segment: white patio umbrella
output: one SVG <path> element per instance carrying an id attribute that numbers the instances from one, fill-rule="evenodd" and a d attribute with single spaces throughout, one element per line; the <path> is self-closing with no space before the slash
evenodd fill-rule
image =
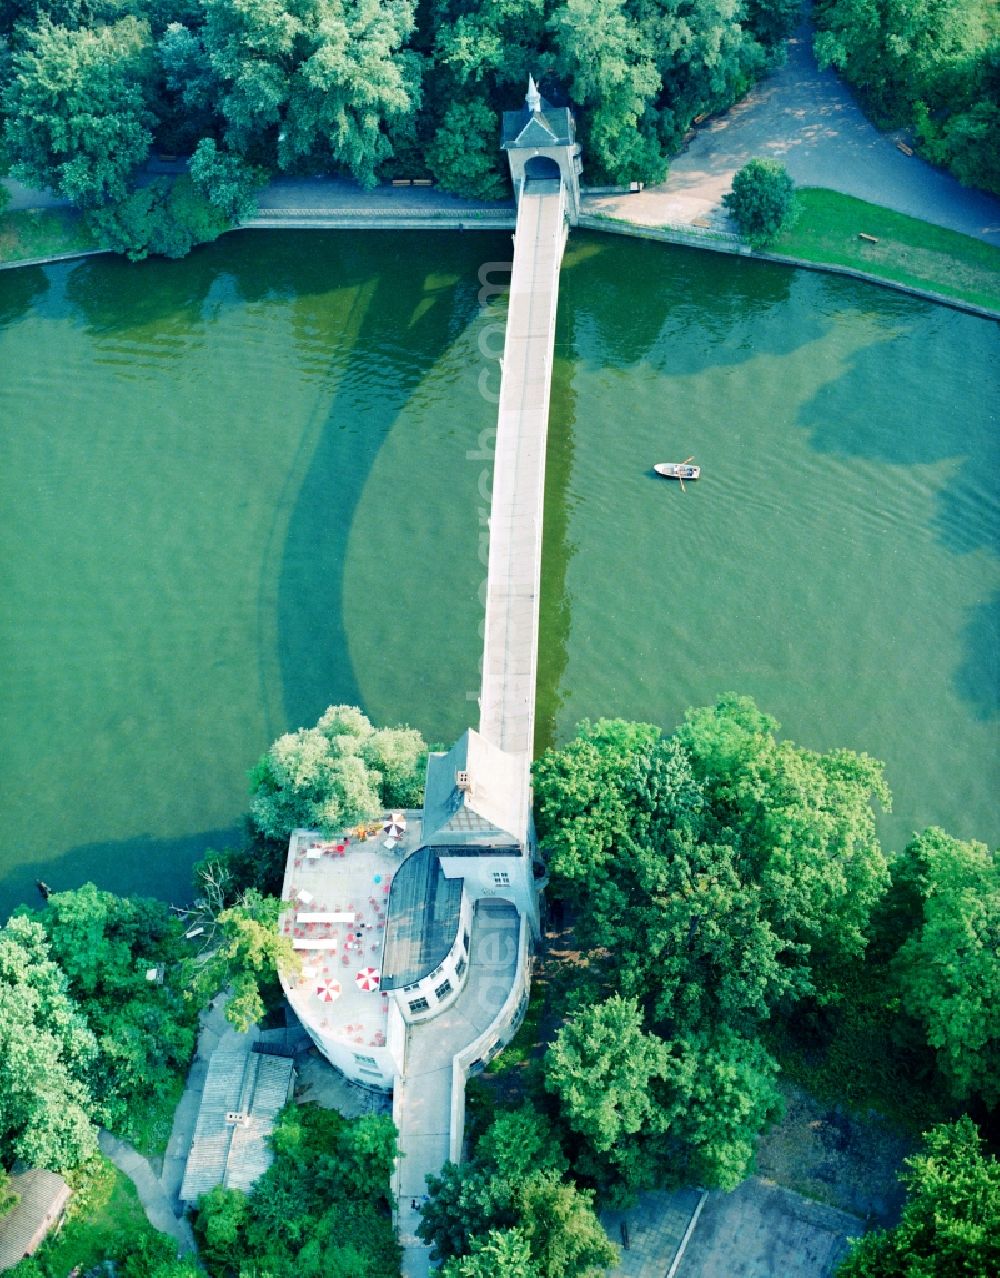
<path id="1" fill-rule="evenodd" d="M 316 990 L 317 994 L 323 1001 L 330 1002 L 334 1001 L 340 997 L 342 993 L 342 988 L 339 982 L 334 979 L 323 979 L 317 982 Z"/>

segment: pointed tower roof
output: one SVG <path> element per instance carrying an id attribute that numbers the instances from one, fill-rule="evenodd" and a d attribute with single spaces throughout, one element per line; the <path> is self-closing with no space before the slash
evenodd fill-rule
<path id="1" fill-rule="evenodd" d="M 522 147 L 536 149 L 572 145 L 575 140 L 575 125 L 571 112 L 565 107 L 554 107 L 542 97 L 533 78 L 529 75 L 529 84 L 524 105 L 519 111 L 503 112 L 502 149 L 508 150 Z"/>

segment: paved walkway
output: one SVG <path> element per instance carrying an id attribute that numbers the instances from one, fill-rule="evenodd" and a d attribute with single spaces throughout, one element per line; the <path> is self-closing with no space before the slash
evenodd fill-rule
<path id="1" fill-rule="evenodd" d="M 789 42 L 788 62 L 727 112 L 699 127 L 683 152 L 674 159 L 666 182 L 632 195 L 584 197 L 585 212 L 604 212 L 647 225 L 706 223 L 724 228 L 729 220 L 721 202 L 736 170 L 754 156 L 776 158 L 784 164 L 797 184 L 829 188 L 1000 245 L 1000 199 L 961 186 L 956 179 L 915 157 L 908 157 L 895 146 L 900 134 L 882 134 L 864 117 L 847 88 L 833 71 L 819 72 L 811 50 L 812 26 L 804 23 Z"/>
<path id="2" fill-rule="evenodd" d="M 134 1148 L 102 1129 L 99 1138 L 101 1152 L 124 1174 L 133 1182 L 148 1219 L 155 1229 L 176 1239 L 180 1253 L 190 1253 L 196 1250 L 190 1223 L 185 1219 L 177 1219 L 172 1202 L 148 1160 L 138 1153 Z"/>
<path id="3" fill-rule="evenodd" d="M 407 1062 L 414 1062 L 403 1079 L 397 1079 L 394 1109 L 399 1118 L 400 1165 L 399 1169 L 398 1226 L 400 1242 L 404 1249 L 402 1272 L 405 1278 L 424 1278 L 430 1271 L 430 1249 L 422 1244 L 416 1234 L 420 1204 L 426 1194 L 426 1174 L 439 1174 L 449 1157 L 453 1092 L 453 1058 L 478 1039 L 495 1020 L 512 988 L 517 968 L 519 926 L 517 910 L 506 901 L 478 902 L 472 928 L 468 979 L 459 997 L 447 1010 L 427 1023 L 413 1025 L 408 1029 Z"/>
<path id="4" fill-rule="evenodd" d="M 489 529 L 489 548 L 480 721 L 481 734 L 505 751 L 531 758 L 533 751 L 546 444 L 560 266 L 565 239 L 563 187 L 560 181 L 528 182 L 520 201 L 515 238 L 502 370 Z"/>
<path id="5" fill-rule="evenodd" d="M 848 1248 L 848 1238 L 862 1235 L 865 1225 L 858 1218 L 809 1199 L 754 1176 L 730 1193 L 711 1191 L 675 1273 L 678 1278 L 831 1278 Z"/>

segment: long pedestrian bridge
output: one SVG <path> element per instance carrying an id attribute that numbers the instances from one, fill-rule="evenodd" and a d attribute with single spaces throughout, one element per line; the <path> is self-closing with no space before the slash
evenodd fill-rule
<path id="1" fill-rule="evenodd" d="M 422 809 L 390 814 L 385 841 L 343 835 L 332 843 L 317 831 L 293 831 L 281 897 L 292 906 L 281 926 L 310 964 L 283 977 L 287 998 L 318 1048 L 348 1079 L 392 1093 L 399 1152 L 392 1187 L 405 1278 L 425 1278 L 431 1254 L 417 1234 L 428 1174 L 440 1175 L 445 1163 L 463 1155 L 466 1080 L 511 1041 L 528 1003 L 531 943 L 540 936 L 539 895 L 544 882 L 532 817 L 531 768 L 534 740 L 546 446 L 560 267 L 568 230 L 579 218 L 579 150 L 569 109 L 549 106 L 530 80 L 524 108 L 505 114 L 502 146 L 509 158 L 517 206 L 493 468 L 479 730 L 469 729 L 450 750 L 429 755 Z M 362 993 L 334 978 L 344 975 L 332 961 L 348 967 L 363 947 L 372 966 L 357 973 Z"/>
<path id="2" fill-rule="evenodd" d="M 546 445 L 560 265 L 567 232 L 565 187 L 561 180 L 527 180 L 519 199 L 500 391 L 489 535 L 489 549 L 480 720 L 480 733 L 505 751 L 530 756 L 533 751 Z"/>
<path id="3" fill-rule="evenodd" d="M 530 776 L 534 737 L 546 448 L 560 267 L 569 227 L 579 214 L 579 154 L 571 113 L 544 104 L 531 80 L 524 109 L 505 114 L 503 144 L 511 164 L 517 211 L 500 387 L 491 503 L 479 730 L 486 774 L 470 782 L 482 792 L 497 786 L 500 776 L 511 799 L 506 828 L 523 831 L 517 856 L 492 855 L 466 881 L 477 896 L 468 983 L 452 1011 L 408 1030 L 406 1065 L 394 1083 L 394 1110 L 400 1153 L 396 1182 L 397 1217 L 405 1278 L 423 1278 L 430 1268 L 429 1252 L 416 1235 L 427 1173 L 439 1174 L 445 1160 L 461 1158 L 466 1074 L 510 1039 L 526 1003 L 529 976 L 528 936 L 539 934 Z M 494 838 L 493 853 L 502 855 L 504 838 Z"/>

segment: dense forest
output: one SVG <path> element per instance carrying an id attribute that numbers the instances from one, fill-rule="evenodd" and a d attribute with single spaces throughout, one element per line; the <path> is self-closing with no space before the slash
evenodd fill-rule
<path id="1" fill-rule="evenodd" d="M 834 66 L 856 90 L 873 119 L 883 127 L 902 126 L 911 129 L 919 149 L 931 161 L 949 168 L 964 183 L 1000 194 L 1000 9 L 994 0 L 815 0 L 814 14 L 818 32 L 814 44 L 820 66 Z"/>
<path id="2" fill-rule="evenodd" d="M 194 242 L 211 238 L 252 207 L 253 193 L 271 174 L 345 173 L 367 187 L 388 176 L 430 176 L 448 190 L 490 199 L 508 193 L 498 146 L 501 111 L 521 103 L 530 71 L 551 100 L 576 104 L 590 181 L 660 180 L 695 116 L 728 107 L 782 54 L 782 41 L 798 17 L 798 0 L 342 0 L 11 0 L 0 11 L 0 72 L 6 160 L 15 176 L 71 199 L 111 243 L 138 256 L 152 250 L 179 257 Z M 152 152 L 191 157 L 189 175 L 137 185 L 137 172 Z"/>
<path id="3" fill-rule="evenodd" d="M 801 0 L 258 0 L 11 0 L 0 8 L 0 99 L 4 159 L 13 175 L 65 197 L 82 210 L 103 240 L 136 258 L 154 252 L 178 257 L 252 211 L 255 192 L 273 175 L 343 174 L 368 187 L 389 176 L 430 177 L 450 192 L 489 199 L 509 193 L 498 145 L 501 112 L 519 104 L 530 72 L 551 101 L 576 106 L 589 182 L 660 181 L 694 120 L 727 107 L 783 57 L 784 41 L 799 19 Z M 1000 191 L 1000 29 L 989 1 L 818 0 L 817 57 L 843 72 L 879 123 L 910 125 L 928 158 L 952 168 L 963 182 Z M 142 165 L 153 154 L 191 158 L 186 175 L 141 179 Z"/>

